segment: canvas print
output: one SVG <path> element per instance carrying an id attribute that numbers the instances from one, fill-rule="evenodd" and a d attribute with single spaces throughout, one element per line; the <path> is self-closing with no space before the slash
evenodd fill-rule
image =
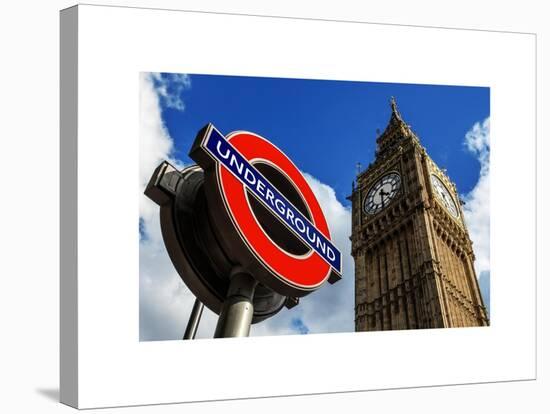
<path id="1" fill-rule="evenodd" d="M 475 86 L 435 85 L 144 72 L 139 75 L 140 112 L 139 149 L 139 271 L 139 340 L 144 341 L 438 328 L 484 327 L 490 325 L 490 88 Z"/>

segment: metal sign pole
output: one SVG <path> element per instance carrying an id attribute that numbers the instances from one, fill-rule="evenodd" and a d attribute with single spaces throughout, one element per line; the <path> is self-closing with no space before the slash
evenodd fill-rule
<path id="1" fill-rule="evenodd" d="M 184 340 L 191 339 L 195 338 L 196 334 L 201 317 L 203 311 L 204 305 L 199 299 L 196 299 L 193 307 L 191 313 L 183 338 Z"/>
<path id="2" fill-rule="evenodd" d="M 232 337 L 245 337 L 249 335 L 252 320 L 254 311 L 253 304 L 253 300 L 254 294 L 258 281 L 247 273 L 238 271 L 233 273 L 231 277 L 227 295 L 222 307 L 219 317 L 214 336 L 215 338 Z"/>

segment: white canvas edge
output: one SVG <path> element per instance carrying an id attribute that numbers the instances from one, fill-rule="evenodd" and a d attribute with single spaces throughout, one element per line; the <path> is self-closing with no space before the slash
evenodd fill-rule
<path id="1" fill-rule="evenodd" d="M 78 48 L 78 406 L 82 408 L 362 390 L 535 378 L 535 39 L 533 35 L 224 15 L 92 6 L 78 6 Z M 416 83 L 491 86 L 491 326 L 487 328 L 404 331 L 190 341 L 138 343 L 138 205 L 137 182 L 138 154 L 138 72 L 156 71 Z M 521 188 L 524 201 L 511 203 L 511 186 Z"/>

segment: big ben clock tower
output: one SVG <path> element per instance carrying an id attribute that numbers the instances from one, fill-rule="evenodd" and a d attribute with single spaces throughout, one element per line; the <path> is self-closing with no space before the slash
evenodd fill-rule
<path id="1" fill-rule="evenodd" d="M 473 265 L 475 259 L 456 188 L 445 172 L 436 165 L 411 129 L 402 119 L 392 98 L 390 120 L 384 132 L 376 139 L 377 147 L 375 161 L 359 174 L 351 196 L 352 206 L 352 255 L 355 261 L 355 321 L 356 331 L 482 326 L 489 324 Z"/>

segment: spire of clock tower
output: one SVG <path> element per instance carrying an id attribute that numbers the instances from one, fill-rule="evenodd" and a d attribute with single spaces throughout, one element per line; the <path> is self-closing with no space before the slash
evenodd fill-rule
<path id="1" fill-rule="evenodd" d="M 395 98 L 391 96 L 390 104 L 392 112 L 390 119 L 384 131 L 376 140 L 377 145 L 376 156 L 378 157 L 383 156 L 387 153 L 401 141 L 408 138 L 416 137 L 410 128 L 402 118 L 397 108 L 397 104 Z"/>
<path id="2" fill-rule="evenodd" d="M 395 97 L 392 96 L 390 100 L 391 110 L 392 108 L 392 114 L 394 114 L 399 117 L 399 112 L 398 114 L 397 107 Z"/>

